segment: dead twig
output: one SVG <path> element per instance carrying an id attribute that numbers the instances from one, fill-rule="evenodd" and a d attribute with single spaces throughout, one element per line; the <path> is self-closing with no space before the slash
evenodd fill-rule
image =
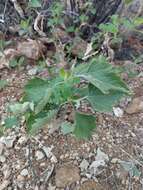
<path id="1" fill-rule="evenodd" d="M 43 18 L 44 20 L 43 14 L 42 16 L 39 12 L 35 20 L 34 25 L 34 29 L 40 36 L 45 37 L 46 37 L 46 35 L 43 31 Z M 40 24 L 40 28 L 39 26 Z"/>
<path id="2" fill-rule="evenodd" d="M 29 150 L 28 155 L 28 160 L 29 166 L 31 170 L 34 182 L 35 182 L 38 176 L 37 176 L 36 172 L 33 167 L 32 164 L 31 156 L 32 157 L 31 149 L 32 151 L 31 146 L 31 141 L 29 138 L 28 147 L 28 152 Z"/>
<path id="3" fill-rule="evenodd" d="M 120 150 L 127 155 L 133 160 L 135 161 L 133 162 L 135 162 L 142 167 L 143 167 L 143 164 L 139 161 L 136 159 L 122 148 L 120 146 Z"/>
<path id="4" fill-rule="evenodd" d="M 16 11 L 17 11 L 21 18 L 22 18 L 26 17 L 24 16 L 24 12 L 20 5 L 17 1 L 18 0 L 11 0 L 11 1 L 13 4 Z"/>
<path id="5" fill-rule="evenodd" d="M 4 10 L 3 17 L 3 21 L 5 19 L 5 15 L 7 7 L 8 1 L 9 0 L 6 0 Z"/>
<path id="6" fill-rule="evenodd" d="M 104 41 L 102 46 L 103 52 L 104 50 L 106 54 L 107 52 L 107 56 L 110 62 L 113 62 L 114 58 L 114 52 L 112 48 L 110 46 L 110 38 L 108 33 L 107 32 L 104 36 Z"/>
<path id="7" fill-rule="evenodd" d="M 44 171 L 42 175 L 43 177 L 44 179 L 45 177 L 45 183 L 47 183 L 47 182 L 51 176 L 54 170 L 55 166 L 53 165 L 52 165 L 50 170 L 49 172 L 49 167 Z"/>

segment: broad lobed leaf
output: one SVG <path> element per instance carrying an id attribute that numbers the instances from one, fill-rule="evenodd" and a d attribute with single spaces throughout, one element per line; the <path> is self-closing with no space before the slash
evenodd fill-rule
<path id="1" fill-rule="evenodd" d="M 109 93 L 110 90 L 117 90 L 125 93 L 129 93 L 130 92 L 126 85 L 125 84 L 121 79 L 116 73 L 114 68 L 106 61 L 106 59 L 100 56 L 98 59 L 93 59 L 92 62 L 88 63 L 83 69 L 79 70 L 78 69 L 75 71 L 75 75 L 84 79 L 99 89 L 102 93 L 106 94 Z"/>
<path id="2" fill-rule="evenodd" d="M 75 115 L 75 128 L 74 133 L 78 139 L 79 138 L 88 139 L 90 137 L 93 130 L 94 129 L 96 128 L 95 117 L 91 115 L 87 115 L 82 113 L 76 112 Z"/>
<path id="3" fill-rule="evenodd" d="M 17 117 L 12 116 L 5 119 L 5 127 L 7 128 L 11 128 L 15 126 L 19 126 L 19 122 L 17 118 Z"/>
<path id="4" fill-rule="evenodd" d="M 95 111 L 104 112 L 111 112 L 114 105 L 123 97 L 124 93 L 119 91 L 113 90 L 109 91 L 109 93 L 108 94 L 104 94 L 97 88 L 92 85 L 89 85 L 89 90 L 88 94 L 89 93 L 87 98 L 90 103 L 92 107 Z"/>
<path id="5" fill-rule="evenodd" d="M 44 97 L 46 91 L 49 86 L 49 84 L 48 80 L 44 80 L 39 78 L 36 78 L 32 79 L 26 84 L 24 89 L 25 95 L 23 99 L 23 101 L 27 101 L 37 103 Z"/>
<path id="6" fill-rule="evenodd" d="M 26 123 L 27 125 L 27 129 L 29 134 L 32 135 L 33 135 L 40 129 L 45 125 L 51 122 L 52 119 L 56 116 L 57 110 L 49 110 L 49 112 L 47 113 L 43 113 L 42 115 L 42 113 L 38 115 L 30 115 L 30 118 L 29 116 Z"/>

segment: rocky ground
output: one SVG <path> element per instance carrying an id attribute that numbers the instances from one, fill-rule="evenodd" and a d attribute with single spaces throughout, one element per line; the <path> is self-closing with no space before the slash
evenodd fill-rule
<path id="1" fill-rule="evenodd" d="M 29 137 L 26 132 L 24 124 L 19 128 L 8 129 L 7 131 L 2 131 L 3 122 L 7 114 L 6 109 L 8 103 L 17 101 L 21 98 L 22 88 L 28 79 L 38 75 L 46 75 L 47 70 L 38 71 L 37 66 L 28 62 L 26 66 L 21 66 L 17 68 L 7 68 L 7 64 L 3 67 L 4 62 L 0 62 L 0 79 L 7 80 L 8 84 L 4 89 L 0 90 L 0 177 L 0 190 L 74 190 L 143 190 L 143 103 L 143 65 L 142 60 L 136 64 L 131 61 L 118 61 L 116 64 L 124 67 L 127 72 L 122 76 L 133 91 L 133 96 L 125 98 L 113 109 L 113 113 L 109 114 L 96 114 L 97 120 L 97 128 L 94 132 L 91 139 L 87 141 L 77 140 L 73 135 L 63 135 L 59 129 L 54 128 L 54 125 L 43 128 L 35 137 Z M 19 16 L 14 7 L 9 15 L 9 8 L 14 1 L 8 1 L 8 8 L 5 13 L 6 21 L 6 26 L 0 16 L 0 29 L 3 33 L 7 31 L 7 24 L 9 27 L 11 22 L 15 26 L 19 21 Z M 132 48 L 141 54 L 143 48 L 141 39 L 134 36 L 127 40 Z M 142 4 L 142 0 L 135 0 L 138 6 L 134 6 L 133 12 L 139 15 L 142 10 L 138 9 Z M 121 58 L 121 54 L 125 53 L 129 48 L 125 42 L 125 47 L 123 47 L 116 58 Z M 0 14 L 3 13 L 6 0 L 0 0 L 4 5 L 0 7 Z M 27 50 L 24 49 L 24 54 L 31 58 L 33 54 L 29 56 L 29 44 Z M 39 52 L 37 44 L 34 52 Z M 125 13 L 129 13 L 128 8 Z M 15 17 L 16 22 L 12 22 Z M 64 119 L 67 116 L 63 114 Z M 16 54 L 17 47 L 14 52 Z M 23 56 L 23 48 L 21 53 Z M 13 13 L 13 18 L 10 14 Z M 22 49 L 18 46 L 20 51 Z"/>
<path id="2" fill-rule="evenodd" d="M 59 130 L 45 128 L 41 130 L 39 134 L 34 137 L 29 138 L 25 131 L 25 127 L 11 129 L 6 131 L 0 138 L 0 190 L 15 190 L 19 189 L 38 190 L 93 190 L 109 189 L 116 190 L 128 190 L 130 189 L 139 190 L 143 189 L 143 114 L 143 89 L 142 85 L 143 81 L 143 69 L 142 64 L 134 66 L 133 72 L 137 75 L 131 79 L 127 73 L 123 76 L 133 91 L 134 93 L 133 97 L 125 98 L 118 106 L 114 108 L 112 114 L 97 114 L 98 120 L 97 128 L 89 141 L 80 141 L 71 135 L 64 136 Z M 22 87 L 27 79 L 32 77 L 32 75 L 37 75 L 35 71 L 35 66 L 31 65 L 19 70 L 17 69 L 3 69 L 1 72 L 1 78 L 7 80 L 9 85 L 0 92 L 0 109 L 1 121 L 6 117 L 6 106 L 8 102 L 17 100 L 21 97 Z M 121 63 L 126 66 L 132 64 L 132 62 L 126 61 Z"/>

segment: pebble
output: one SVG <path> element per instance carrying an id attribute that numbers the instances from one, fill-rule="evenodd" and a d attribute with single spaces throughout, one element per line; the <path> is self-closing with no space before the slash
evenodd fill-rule
<path id="1" fill-rule="evenodd" d="M 17 178 L 18 182 L 23 181 L 24 180 L 24 176 L 20 175 L 18 175 Z"/>
<path id="2" fill-rule="evenodd" d="M 106 154 L 98 148 L 97 150 L 97 154 L 95 158 L 95 161 L 92 162 L 89 168 L 90 174 L 94 175 L 95 176 L 99 174 L 101 169 L 101 168 L 105 166 L 108 161 L 109 163 L 109 158 L 107 154 Z"/>
<path id="3" fill-rule="evenodd" d="M 50 160 L 51 160 L 52 163 L 57 163 L 58 161 L 55 155 L 53 155 Z"/>
<path id="4" fill-rule="evenodd" d="M 122 117 L 124 113 L 124 112 L 121 108 L 117 107 L 113 107 L 113 112 L 116 117 Z"/>
<path id="5" fill-rule="evenodd" d="M 12 148 L 14 144 L 14 142 L 16 138 L 16 136 L 9 136 L 5 137 L 1 137 L 0 141 L 5 144 L 7 148 Z"/>
<path id="6" fill-rule="evenodd" d="M 89 162 L 88 161 L 84 159 L 80 164 L 80 167 L 81 171 L 86 171 L 89 165 Z"/>
<path id="7" fill-rule="evenodd" d="M 50 158 L 52 156 L 52 152 L 51 152 L 53 148 L 52 146 L 51 148 L 49 147 L 43 146 L 42 148 L 45 153 L 47 158 Z"/>
<path id="8" fill-rule="evenodd" d="M 117 164 L 119 161 L 119 159 L 117 158 L 113 158 L 111 161 L 112 164 Z"/>
<path id="9" fill-rule="evenodd" d="M 50 184 L 49 183 L 48 190 L 56 190 L 56 186 L 53 186 Z"/>
<path id="10" fill-rule="evenodd" d="M 29 173 L 27 169 L 23 169 L 20 173 L 21 176 L 26 177 Z"/>
<path id="11" fill-rule="evenodd" d="M 71 185 L 71 184 L 80 180 L 79 168 L 75 166 L 71 165 L 73 164 L 67 164 L 69 165 L 65 165 L 60 168 L 56 170 L 55 180 L 56 184 L 57 187 L 64 188 L 69 185 Z"/>
<path id="12" fill-rule="evenodd" d="M 44 158 L 44 155 L 42 151 L 38 150 L 39 151 L 36 151 L 35 157 L 36 155 L 36 160 L 40 160 Z"/>
<path id="13" fill-rule="evenodd" d="M 33 76 L 31 75 L 36 75 L 38 71 L 37 67 L 33 68 L 29 70 L 28 71 L 28 75 Z"/>
<path id="14" fill-rule="evenodd" d="M 0 162 L 3 163 L 7 160 L 6 159 L 5 156 L 1 155 L 0 158 Z"/>
<path id="15" fill-rule="evenodd" d="M 27 137 L 23 136 L 21 137 L 20 137 L 17 143 L 21 145 L 27 142 Z"/>

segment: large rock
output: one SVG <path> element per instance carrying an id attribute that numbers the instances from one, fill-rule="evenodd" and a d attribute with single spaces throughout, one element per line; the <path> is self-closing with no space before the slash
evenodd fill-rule
<path id="1" fill-rule="evenodd" d="M 126 110 L 126 111 L 128 114 L 132 114 L 136 113 L 143 112 L 143 96 L 135 98 L 134 98 L 130 104 L 128 106 Z"/>
<path id="2" fill-rule="evenodd" d="M 90 180 L 85 182 L 84 182 L 78 190 L 103 190 L 103 188 L 96 182 L 92 180 Z"/>
<path id="3" fill-rule="evenodd" d="M 65 165 L 60 168 L 56 170 L 56 174 L 55 178 L 56 186 L 62 188 L 63 188 L 71 184 L 80 180 L 79 169 L 79 168 L 74 166 L 70 164 L 66 165 Z"/>

